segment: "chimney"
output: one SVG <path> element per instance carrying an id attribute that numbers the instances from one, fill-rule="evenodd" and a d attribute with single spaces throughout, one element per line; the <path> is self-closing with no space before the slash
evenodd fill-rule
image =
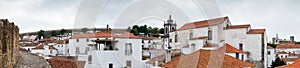
<path id="1" fill-rule="evenodd" d="M 294 36 L 290 36 L 290 41 L 293 42 L 294 42 Z"/>

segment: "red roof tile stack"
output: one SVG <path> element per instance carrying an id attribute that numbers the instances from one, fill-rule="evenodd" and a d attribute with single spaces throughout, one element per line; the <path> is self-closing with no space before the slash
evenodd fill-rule
<path id="1" fill-rule="evenodd" d="M 294 63 L 282 66 L 281 66 L 275 68 L 299 68 L 300 66 L 300 59 L 297 59 Z"/>
<path id="2" fill-rule="evenodd" d="M 169 68 L 234 68 L 249 67 L 253 67 L 254 65 L 254 64 L 240 60 L 230 56 L 224 54 L 225 50 L 224 48 L 220 48 L 222 49 L 214 50 L 201 50 L 201 49 L 190 54 L 179 57 L 177 57 L 173 59 L 169 62 L 167 62 L 164 66 L 164 67 Z"/>
<path id="3" fill-rule="evenodd" d="M 204 27 L 211 26 L 223 23 L 225 21 L 229 18 L 227 17 L 220 17 L 222 18 L 211 19 L 202 21 L 198 21 L 190 23 L 188 23 L 184 25 L 180 28 L 177 30 L 183 30 L 195 28 L 199 28 Z"/>
<path id="4" fill-rule="evenodd" d="M 225 48 L 227 50 L 224 52 L 233 53 L 243 53 L 245 52 L 234 47 L 227 43 L 221 48 Z"/>
<path id="5" fill-rule="evenodd" d="M 76 57 L 68 56 L 57 56 L 55 57 L 54 57 L 48 60 L 48 61 L 51 66 L 51 68 L 84 68 L 85 62 L 86 61 L 80 61 L 76 60 Z"/>
<path id="6" fill-rule="evenodd" d="M 250 26 L 250 24 L 245 24 L 243 25 L 231 25 L 226 27 L 226 29 L 234 29 L 245 28 L 249 28 Z"/>
<path id="7" fill-rule="evenodd" d="M 198 37 L 193 38 L 190 40 L 194 40 L 203 39 L 207 38 L 207 36 L 200 36 Z"/>
<path id="8" fill-rule="evenodd" d="M 34 48 L 31 49 L 44 49 L 44 46 L 46 45 L 40 45 Z M 55 47 L 51 46 L 49 46 L 49 50 L 57 50 Z M 48 45 L 47 44 L 47 46 L 48 46 Z"/>
<path id="9" fill-rule="evenodd" d="M 266 29 L 250 29 L 250 31 L 246 33 L 249 34 L 264 34 L 265 30 Z"/>
<path id="10" fill-rule="evenodd" d="M 277 45 L 276 48 L 279 49 L 283 49 L 296 48 L 300 48 L 300 45 L 298 44 L 294 44 L 296 45 Z"/>
<path id="11" fill-rule="evenodd" d="M 124 32 L 123 34 L 119 35 L 114 35 L 113 33 L 109 32 L 98 32 L 96 33 L 87 33 L 79 34 L 75 34 L 71 36 L 71 39 L 78 38 L 108 38 L 112 37 L 127 38 L 140 38 L 138 37 L 133 34 L 128 32 Z"/>

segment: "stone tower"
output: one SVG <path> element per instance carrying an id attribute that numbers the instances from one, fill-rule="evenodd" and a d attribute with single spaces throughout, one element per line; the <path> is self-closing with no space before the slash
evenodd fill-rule
<path id="1" fill-rule="evenodd" d="M 13 22 L 11 23 L 6 19 L 0 19 L 0 50 L 1 48 L 0 53 L 1 58 L 0 61 L 0 66 L 1 66 L 0 68 L 13 68 L 13 66 L 16 62 L 16 58 L 18 57 L 18 47 L 19 43 L 18 45 L 19 33 L 19 28 L 16 26 L 15 26 Z"/>
<path id="2" fill-rule="evenodd" d="M 176 30 L 176 26 L 177 26 L 175 22 L 172 20 L 172 16 L 170 14 L 169 16 L 169 20 L 168 18 L 167 22 L 168 23 L 164 22 L 164 38 L 163 36 L 164 46 L 168 47 L 167 48 L 166 53 L 166 62 L 170 61 L 171 59 L 171 50 L 172 48 L 170 44 L 170 39 L 171 41 L 169 33 Z"/>

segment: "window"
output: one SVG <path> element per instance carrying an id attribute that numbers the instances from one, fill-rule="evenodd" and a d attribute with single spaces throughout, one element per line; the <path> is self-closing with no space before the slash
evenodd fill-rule
<path id="1" fill-rule="evenodd" d="M 195 51 L 195 49 L 196 51 L 195 44 L 191 44 L 192 50 Z"/>
<path id="2" fill-rule="evenodd" d="M 175 38 L 175 42 L 178 42 L 178 35 L 176 33 Z"/>
<path id="3" fill-rule="evenodd" d="M 75 53 L 78 54 L 79 54 L 79 47 L 76 47 L 76 49 Z"/>
<path id="4" fill-rule="evenodd" d="M 126 43 L 125 46 L 125 55 L 132 55 L 132 44 L 130 43 Z"/>
<path id="5" fill-rule="evenodd" d="M 212 28 L 209 27 L 208 30 L 208 40 L 212 40 Z"/>
<path id="6" fill-rule="evenodd" d="M 239 59 L 239 53 L 236 53 L 236 58 Z"/>
<path id="7" fill-rule="evenodd" d="M 113 68 L 113 64 L 111 63 L 109 63 L 109 68 Z"/>
<path id="8" fill-rule="evenodd" d="M 190 32 L 189 37 L 189 39 L 192 39 L 193 38 L 193 34 L 194 33 Z"/>
<path id="9" fill-rule="evenodd" d="M 89 39 L 86 39 L 86 42 L 89 42 Z"/>
<path id="10" fill-rule="evenodd" d="M 92 55 L 89 55 L 88 58 L 88 63 L 91 64 L 92 64 Z"/>
<path id="11" fill-rule="evenodd" d="M 126 62 L 126 68 L 131 68 L 131 61 L 129 60 L 127 61 Z"/>
<path id="12" fill-rule="evenodd" d="M 172 42 L 172 39 L 169 39 L 169 42 Z"/>
<path id="13" fill-rule="evenodd" d="M 267 54 L 270 55 L 270 51 L 267 51 Z"/>
<path id="14" fill-rule="evenodd" d="M 244 60 L 244 55 L 241 55 L 241 60 L 245 61 Z"/>
<path id="15" fill-rule="evenodd" d="M 241 42 L 239 45 L 239 50 L 243 50 L 243 44 Z"/>
<path id="16" fill-rule="evenodd" d="M 76 39 L 76 42 L 79 42 L 79 39 Z"/>

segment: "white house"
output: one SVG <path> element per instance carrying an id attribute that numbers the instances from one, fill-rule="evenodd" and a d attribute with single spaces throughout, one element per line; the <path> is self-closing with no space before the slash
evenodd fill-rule
<path id="1" fill-rule="evenodd" d="M 177 41 L 180 45 L 184 54 L 188 54 L 198 50 L 201 49 L 211 50 L 215 50 L 221 47 L 227 43 L 240 50 L 244 51 L 246 55 L 243 57 L 247 58 L 243 60 L 248 60 L 252 62 L 257 62 L 262 66 L 267 66 L 267 61 L 266 57 L 267 57 L 266 37 L 265 33 L 265 29 L 252 29 L 250 25 L 249 24 L 243 25 L 232 25 L 228 17 L 222 17 L 220 18 L 210 19 L 206 20 L 193 22 L 185 24 L 177 30 L 170 33 L 170 37 L 171 43 L 176 43 L 175 39 L 179 40 Z M 259 62 L 263 61 L 263 63 Z M 173 48 L 176 49 L 177 47 Z M 177 44 L 172 44 L 175 45 Z"/>
<path id="2" fill-rule="evenodd" d="M 52 58 L 50 57 L 52 56 L 56 56 L 57 52 L 57 49 L 52 46 L 48 45 L 41 44 L 41 45 L 36 46 L 38 47 L 32 48 L 31 53 L 33 53 L 43 57 L 46 59 Z"/>
<path id="3" fill-rule="evenodd" d="M 110 32 L 99 32 L 95 33 L 91 33 L 75 34 L 71 37 L 69 45 L 70 53 L 70 55 L 77 56 L 79 57 L 78 60 L 88 61 L 85 65 L 85 68 L 107 68 L 112 67 L 116 68 L 127 67 L 131 68 L 132 67 L 139 68 L 143 68 L 146 66 L 145 65 L 142 61 L 142 38 L 133 35 L 133 34 L 126 32 L 122 34 L 114 34 Z"/>
<path id="4" fill-rule="evenodd" d="M 271 67 L 273 61 L 275 61 L 276 57 L 275 48 L 271 47 L 272 46 L 267 46 L 267 66 L 270 67 Z"/>
<path id="5" fill-rule="evenodd" d="M 69 55 L 68 50 L 68 39 L 64 40 L 55 40 L 55 44 L 51 45 L 57 49 L 57 55 L 61 55 L 68 56 Z"/>
<path id="6" fill-rule="evenodd" d="M 18 44 L 21 45 L 19 47 L 28 51 L 31 51 L 33 47 L 34 48 L 38 46 L 38 43 L 32 43 L 34 42 L 30 43 L 22 43 Z"/>
<path id="7" fill-rule="evenodd" d="M 276 47 L 276 52 L 280 52 L 285 51 L 283 52 L 291 53 L 300 54 L 300 44 L 296 44 L 294 43 L 292 44 L 278 44 Z"/>

